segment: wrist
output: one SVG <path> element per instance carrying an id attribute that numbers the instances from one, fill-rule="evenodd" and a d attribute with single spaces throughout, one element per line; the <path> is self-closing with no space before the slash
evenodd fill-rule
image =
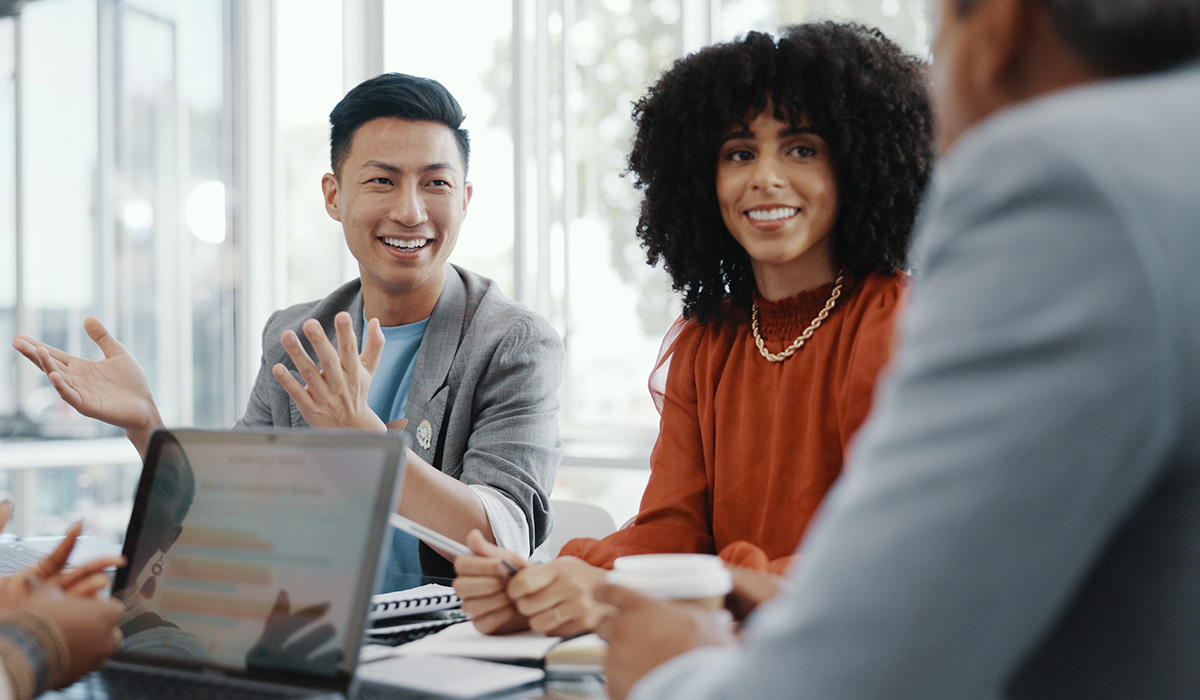
<path id="1" fill-rule="evenodd" d="M 62 633 L 54 623 L 42 617 L 25 611 L 18 610 L 10 613 L 0 622 L 0 657 L 7 672 L 16 698 L 33 698 L 49 688 L 61 687 L 67 682 L 68 648 Z"/>
<path id="2" fill-rule="evenodd" d="M 125 433 L 127 437 L 144 457 L 145 450 L 148 445 L 151 434 L 157 429 L 165 425 L 156 407 L 151 401 L 145 420 L 139 424 L 125 427 Z"/>
<path id="3" fill-rule="evenodd" d="M 360 430 L 365 432 L 381 434 L 388 432 L 388 426 L 371 410 L 364 414 L 332 416 L 326 427 L 347 430 Z"/>

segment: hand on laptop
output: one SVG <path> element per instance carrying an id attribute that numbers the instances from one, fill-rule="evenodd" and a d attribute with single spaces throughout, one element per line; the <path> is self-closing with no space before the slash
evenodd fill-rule
<path id="1" fill-rule="evenodd" d="M 19 608 L 46 621 L 59 628 L 67 645 L 67 666 L 65 674 L 47 679 L 48 687 L 62 687 L 76 681 L 81 675 L 100 668 L 106 659 L 119 648 L 123 638 L 118 627 L 125 607 L 115 600 L 65 594 L 59 586 L 43 582 L 30 582 L 29 592 Z"/>
<path id="2" fill-rule="evenodd" d="M 370 319 L 366 330 L 363 351 L 359 355 L 357 339 L 349 312 L 340 312 L 334 318 L 337 340 L 337 348 L 330 342 L 319 322 L 314 319 L 305 320 L 302 329 L 313 348 L 317 361 L 309 357 L 295 332 L 288 330 L 281 335 L 281 342 L 304 382 L 298 381 L 283 364 L 275 364 L 271 373 L 292 399 L 306 422 L 314 428 L 344 428 L 383 432 L 387 429 L 382 421 L 366 403 L 372 377 L 378 365 L 384 343 L 384 337 L 377 319 Z"/>
<path id="3" fill-rule="evenodd" d="M 163 424 L 152 397 L 145 372 L 124 346 L 113 337 L 98 319 L 89 316 L 84 322 L 85 331 L 104 353 L 104 360 L 94 361 L 71 355 L 25 335 L 16 335 L 12 344 L 15 349 L 41 369 L 64 400 L 82 414 L 124 429 L 139 452 L 144 452 L 150 433 Z"/>
<path id="4" fill-rule="evenodd" d="M 76 541 L 82 530 L 80 522 L 69 527 L 64 538 L 50 554 L 28 569 L 13 575 L 0 578 L 0 610 L 11 609 L 20 605 L 31 595 L 31 582 L 45 582 L 53 584 L 68 594 L 85 597 L 92 597 L 108 587 L 111 581 L 104 569 L 120 565 L 124 561 L 120 555 L 96 558 L 69 571 L 63 571 Z M 12 506 L 11 501 L 5 500 L 0 503 L 0 531 L 4 528 L 11 516 Z"/>
<path id="5" fill-rule="evenodd" d="M 118 648 L 122 640 L 118 625 L 124 612 L 124 606 L 115 601 L 98 598 L 94 595 L 109 585 L 109 580 L 103 569 L 121 563 L 121 557 L 103 557 L 66 572 L 62 571 L 83 526 L 77 523 L 69 527 L 65 537 L 55 550 L 29 569 L 13 575 L 0 578 L 0 611 L 18 609 L 57 629 L 67 646 L 66 668 L 48 666 L 45 670 L 51 677 L 43 679 L 48 687 L 61 687 L 74 681 L 83 674 L 96 669 Z M 6 526 L 12 512 L 11 501 L 0 501 L 0 531 Z"/>

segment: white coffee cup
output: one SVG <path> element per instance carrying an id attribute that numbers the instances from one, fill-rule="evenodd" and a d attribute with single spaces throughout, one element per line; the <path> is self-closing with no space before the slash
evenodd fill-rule
<path id="1" fill-rule="evenodd" d="M 723 607 L 725 597 L 732 588 L 732 579 L 728 570 L 717 556 L 706 554 L 645 554 L 621 557 L 615 560 L 613 568 L 605 577 L 608 582 L 632 589 L 653 598 L 693 603 L 705 609 L 715 610 Z"/>

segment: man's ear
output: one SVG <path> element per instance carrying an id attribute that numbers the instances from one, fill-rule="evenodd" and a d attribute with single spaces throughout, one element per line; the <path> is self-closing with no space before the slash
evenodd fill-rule
<path id="1" fill-rule="evenodd" d="M 976 4 L 972 12 L 976 14 L 978 44 L 974 79 L 978 87 L 984 88 L 984 94 L 1009 93 L 1025 79 L 1021 71 L 1026 67 L 1024 59 L 1034 20 L 1031 0 L 987 0 Z"/>
<path id="2" fill-rule="evenodd" d="M 337 177 L 331 173 L 326 173 L 323 177 L 321 182 L 325 206 L 326 210 L 330 217 L 336 221 L 341 221 L 337 198 L 339 190 L 339 183 Z"/>
<path id="3" fill-rule="evenodd" d="M 465 195 L 463 205 L 464 215 L 471 199 L 473 194 L 473 184 L 469 181 L 465 183 L 464 191 Z"/>

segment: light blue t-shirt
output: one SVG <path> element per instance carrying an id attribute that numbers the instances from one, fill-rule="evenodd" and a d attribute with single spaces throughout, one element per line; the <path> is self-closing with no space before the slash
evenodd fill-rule
<path id="1" fill-rule="evenodd" d="M 412 381 L 418 353 L 429 319 L 427 318 L 416 323 L 399 326 L 382 328 L 385 344 L 368 393 L 368 406 L 386 423 L 405 416 L 406 404 Z M 392 538 L 389 556 L 380 593 L 412 586 L 421 572 L 417 539 L 392 527 Z"/>
<path id="2" fill-rule="evenodd" d="M 368 393 L 368 405 L 385 423 L 405 416 L 407 398 L 411 385 L 417 356 L 429 319 L 427 318 L 416 323 L 399 326 L 381 328 L 385 338 L 385 345 Z"/>

